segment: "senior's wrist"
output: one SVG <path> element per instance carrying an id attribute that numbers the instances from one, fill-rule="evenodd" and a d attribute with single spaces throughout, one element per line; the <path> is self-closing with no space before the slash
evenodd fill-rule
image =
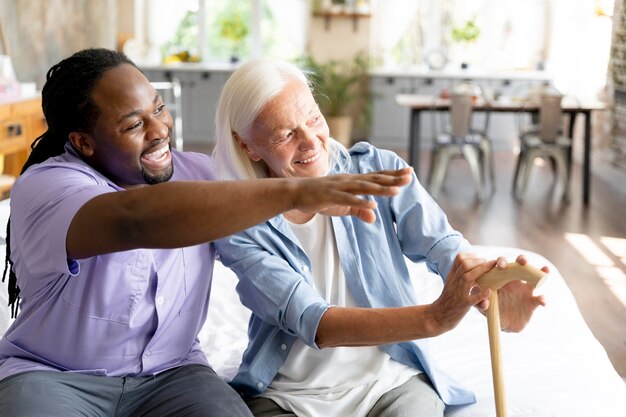
<path id="1" fill-rule="evenodd" d="M 437 302 L 436 301 L 431 304 L 425 306 L 424 312 L 425 320 L 425 327 L 427 334 L 431 337 L 435 337 L 440 335 L 444 333 L 449 330 L 445 324 Z"/>

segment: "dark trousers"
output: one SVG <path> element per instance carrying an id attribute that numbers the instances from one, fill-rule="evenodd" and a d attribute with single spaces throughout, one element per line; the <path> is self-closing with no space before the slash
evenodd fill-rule
<path id="1" fill-rule="evenodd" d="M 120 417 L 150 416 L 157 417 L 185 417 L 190 416 L 222 417 L 226 416 L 245 417 L 253 417 L 240 396 L 208 367 L 199 365 L 189 365 L 166 371 L 154 376 L 140 377 L 108 377 L 87 375 L 76 373 L 48 371 L 31 371 L 10 376 L 0 381 L 0 416 L 7 417 L 71 417 L 75 416 Z"/>

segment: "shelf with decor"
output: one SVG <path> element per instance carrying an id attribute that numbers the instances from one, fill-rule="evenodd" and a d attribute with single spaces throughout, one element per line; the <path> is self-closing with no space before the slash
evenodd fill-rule
<path id="1" fill-rule="evenodd" d="M 313 16 L 317 18 L 323 18 L 325 21 L 325 29 L 328 31 L 331 27 L 331 20 L 335 18 L 342 19 L 352 19 L 353 25 L 353 30 L 357 33 L 360 19 L 366 19 L 371 17 L 370 12 L 341 11 L 313 11 Z"/>

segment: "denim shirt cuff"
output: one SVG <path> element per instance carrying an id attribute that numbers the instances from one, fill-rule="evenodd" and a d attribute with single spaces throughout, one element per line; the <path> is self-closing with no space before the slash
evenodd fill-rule
<path id="1" fill-rule="evenodd" d="M 315 302 L 309 304 L 301 313 L 298 318 L 294 317 L 293 320 L 297 322 L 294 329 L 296 332 L 298 337 L 308 346 L 318 350 L 320 349 L 315 342 L 318 326 L 322 316 L 330 306 L 329 304 L 324 301 L 320 301 L 318 296 Z"/>
<path id="2" fill-rule="evenodd" d="M 457 233 L 453 233 L 443 238 L 433 247 L 428 255 L 428 259 L 438 260 L 436 270 L 444 280 L 446 279 L 448 274 L 452 268 L 456 254 L 463 252 L 473 252 L 472 246 L 469 243 L 463 236 Z"/>

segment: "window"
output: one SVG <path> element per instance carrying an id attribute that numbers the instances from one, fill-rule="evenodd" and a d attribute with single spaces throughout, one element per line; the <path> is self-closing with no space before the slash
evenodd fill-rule
<path id="1" fill-rule="evenodd" d="M 181 0 L 174 2 L 163 0 L 155 0 L 148 2 L 144 0 L 135 0 L 136 10 L 145 10 L 138 15 L 145 16 L 145 30 L 148 44 L 153 50 L 157 50 L 166 61 L 187 60 L 209 62 L 226 62 L 235 58 L 242 59 L 251 57 L 266 56 L 281 59 L 292 59 L 304 54 L 308 22 L 309 5 L 307 0 Z"/>
<path id="2" fill-rule="evenodd" d="M 549 0 L 466 0 L 428 0 L 417 2 L 410 0 L 377 1 L 373 15 L 375 20 L 373 53 L 383 59 L 385 66 L 398 67 L 419 66 L 428 62 L 428 56 L 434 52 L 445 55 L 449 64 L 458 68 L 462 62 L 483 66 L 488 62 L 492 69 L 534 69 L 543 64 L 546 52 L 546 31 L 549 25 L 547 8 Z"/>
<path id="3" fill-rule="evenodd" d="M 430 56 L 435 56 L 439 64 L 445 57 L 446 70 L 459 70 L 464 62 L 473 70 L 491 71 L 534 70 L 546 69 L 554 79 L 555 86 L 562 92 L 581 98 L 594 98 L 605 84 L 611 38 L 613 0 L 404 0 L 379 0 L 373 3 L 372 52 L 387 68 L 413 68 L 426 69 Z M 455 37 L 452 32 L 468 29 L 478 29 L 478 35 L 472 40 L 463 40 L 463 36 Z"/>

